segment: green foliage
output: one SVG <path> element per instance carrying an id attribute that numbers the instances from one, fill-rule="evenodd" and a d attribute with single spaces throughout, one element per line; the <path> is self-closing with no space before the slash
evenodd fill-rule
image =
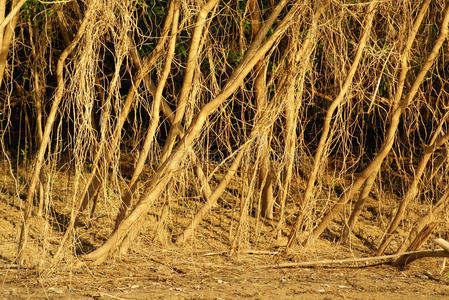
<path id="1" fill-rule="evenodd" d="M 81 172 L 82 170 L 82 174 L 86 174 L 92 172 L 92 168 L 93 166 L 92 162 L 88 162 L 90 163 L 86 163 L 82 169 Z"/>
<path id="2" fill-rule="evenodd" d="M 24 157 L 22 158 L 26 158 L 28 153 L 28 147 L 26 144 L 24 149 L 20 149 L 20 154 Z"/>
<path id="3" fill-rule="evenodd" d="M 184 45 L 180 44 L 177 45 L 177 49 L 178 49 L 180 53 L 182 58 L 184 59 L 187 58 L 187 51 Z"/>
<path id="4" fill-rule="evenodd" d="M 250 21 L 249 19 L 245 19 L 243 23 L 243 25 L 245 33 L 247 33 L 251 32 L 251 26 Z"/>
<path id="5" fill-rule="evenodd" d="M 231 49 L 229 51 L 228 57 L 228 61 L 233 64 L 238 64 L 241 60 L 243 57 L 240 53 Z"/>
<path id="6" fill-rule="evenodd" d="M 145 57 L 151 53 L 155 48 L 155 44 L 151 43 L 144 43 L 146 44 L 142 44 L 140 48 L 138 50 L 140 57 Z"/>
<path id="7" fill-rule="evenodd" d="M 158 30 L 162 29 L 162 24 L 164 24 L 167 12 L 168 6 L 168 2 L 166 1 L 142 0 L 138 0 L 137 3 L 138 14 L 139 16 L 138 21 L 139 27 L 143 36 L 151 37 L 159 35 Z M 155 48 L 157 43 L 157 40 L 153 38 L 150 38 L 139 44 L 139 55 L 142 57 L 148 56 Z"/>
<path id="8" fill-rule="evenodd" d="M 21 9 L 21 14 L 25 21 L 29 20 L 33 21 L 35 26 L 39 26 L 41 29 L 46 19 L 54 14 L 56 10 L 54 5 L 46 4 L 38 0 L 28 0 Z"/>
<path id="9" fill-rule="evenodd" d="M 380 96 L 387 97 L 388 97 L 388 87 L 390 83 L 389 82 L 388 76 L 382 76 L 379 87 L 379 92 Z M 385 74 L 385 71 L 384 72 Z"/>
<path id="10" fill-rule="evenodd" d="M 156 20 L 152 18 L 164 18 L 166 14 L 166 8 L 168 4 L 166 1 L 143 0 L 142 0 L 138 0 L 138 3 L 137 8 L 139 9 L 146 10 L 146 12 L 151 20 Z"/>

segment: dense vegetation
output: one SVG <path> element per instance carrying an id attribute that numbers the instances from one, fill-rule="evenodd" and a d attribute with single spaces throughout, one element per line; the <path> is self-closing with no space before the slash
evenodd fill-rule
<path id="1" fill-rule="evenodd" d="M 191 222 L 171 240 L 179 245 L 184 244 L 232 183 L 238 182 L 239 222 L 228 241 L 232 253 L 238 250 L 242 240 L 247 238 L 248 222 L 270 221 L 279 239 L 288 234 L 284 246 L 290 248 L 300 243 L 306 247 L 321 235 L 337 216 L 345 220 L 340 238 L 347 242 L 367 199 L 374 198 L 381 204 L 389 194 L 399 199 L 378 242 L 376 254 L 382 254 L 388 248 L 399 225 L 411 233 L 390 251 L 414 250 L 422 244 L 436 226 L 446 220 L 443 213 L 448 199 L 448 157 L 449 69 L 448 42 L 449 4 L 443 0 L 360 1 L 356 0 L 293 1 L 143 0 L 76 0 L 46 3 L 36 0 L 0 0 L 0 107 L 1 159 L 9 162 L 11 176 L 17 176 L 20 165 L 29 168 L 29 176 L 19 184 L 26 185 L 24 216 L 18 244 L 18 260 L 22 261 L 27 246 L 29 221 L 32 216 L 40 216 L 43 222 L 52 217 L 50 208 L 56 196 L 49 187 L 54 174 L 65 163 L 73 173 L 70 193 L 63 201 L 72 208 L 60 249 L 71 245 L 76 236 L 76 220 L 82 216 L 93 217 L 99 197 L 116 211 L 115 228 L 104 244 L 82 258 L 87 261 L 101 261 L 117 251 L 125 253 L 138 233 L 148 210 L 157 202 L 169 207 L 170 201 L 201 199 L 201 209 L 191 211 Z M 413 202 L 425 204 L 426 210 L 405 225 L 401 223 Z"/>

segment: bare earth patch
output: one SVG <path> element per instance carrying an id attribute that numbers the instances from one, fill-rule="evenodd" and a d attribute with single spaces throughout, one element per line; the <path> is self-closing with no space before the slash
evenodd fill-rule
<path id="1" fill-rule="evenodd" d="M 164 249 L 136 253 L 122 260 L 110 261 L 100 266 L 83 266 L 75 267 L 68 264 L 43 270 L 41 274 L 35 269 L 15 269 L 5 264 L 1 266 L 0 273 L 1 278 L 0 297 L 4 299 L 64 299 L 69 297 L 73 299 L 232 299 L 241 298 L 264 299 L 425 299 L 447 299 L 449 292 L 447 270 L 441 273 L 441 259 L 425 259 L 412 263 L 407 270 L 400 270 L 389 265 L 357 265 L 341 267 L 284 268 L 265 268 L 266 265 L 271 265 L 282 261 L 278 256 L 268 255 L 240 254 L 237 258 L 215 253 L 200 253 L 187 250 L 177 250 Z"/>
<path id="2" fill-rule="evenodd" d="M 66 180 L 60 179 L 53 204 L 52 216 L 46 222 L 33 215 L 31 219 L 31 241 L 28 248 L 31 268 L 20 269 L 13 263 L 17 248 L 18 229 L 21 223 L 21 206 L 23 199 L 14 197 L 14 184 L 4 175 L 4 189 L 0 196 L 0 299 L 230 299 L 246 298 L 255 299 L 447 299 L 449 292 L 448 269 L 442 269 L 442 258 L 428 258 L 415 261 L 405 270 L 376 262 L 308 267 L 280 268 L 275 266 L 282 263 L 316 261 L 366 257 L 373 256 L 369 246 L 382 232 L 380 228 L 371 225 L 372 219 L 379 215 L 374 206 L 363 213 L 360 227 L 350 247 L 332 242 L 340 229 L 339 220 L 330 229 L 323 238 L 307 249 L 296 249 L 288 257 L 279 253 L 279 247 L 266 241 L 273 240 L 273 224 L 258 222 L 258 232 L 253 227 L 256 222 L 250 217 L 250 240 L 242 244 L 238 256 L 227 256 L 232 238 L 228 232 L 236 223 L 236 210 L 229 208 L 230 198 L 215 208 L 220 213 L 211 213 L 196 232 L 194 238 L 184 246 L 174 248 L 169 241 L 169 236 L 178 234 L 192 218 L 186 211 L 192 210 L 190 206 L 200 204 L 193 201 L 172 202 L 167 225 L 161 234 L 156 232 L 161 207 L 155 207 L 146 219 L 143 232 L 136 241 L 129 255 L 97 266 L 81 264 L 70 251 L 88 251 L 102 244 L 110 233 L 115 212 L 108 203 L 100 201 L 97 215 L 88 222 L 81 220 L 77 228 L 77 239 L 80 243 L 64 250 L 62 260 L 53 265 L 51 260 L 58 247 L 64 231 L 64 223 L 70 211 L 63 201 L 67 196 Z"/>

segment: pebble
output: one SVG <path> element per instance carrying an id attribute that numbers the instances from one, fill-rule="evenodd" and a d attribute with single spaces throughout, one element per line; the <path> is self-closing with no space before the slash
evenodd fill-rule
<path id="1" fill-rule="evenodd" d="M 49 291 L 52 291 L 58 294 L 62 294 L 63 292 L 64 291 L 60 288 L 55 287 L 51 287 L 50 286 Z"/>

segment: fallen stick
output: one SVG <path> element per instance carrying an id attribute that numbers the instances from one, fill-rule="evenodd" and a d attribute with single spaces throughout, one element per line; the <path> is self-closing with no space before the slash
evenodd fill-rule
<path id="1" fill-rule="evenodd" d="M 264 265 L 254 266 L 258 269 L 279 268 L 295 268 L 316 266 L 323 265 L 327 265 L 344 264 L 362 262 L 368 262 L 380 260 L 387 260 L 398 257 L 403 256 L 409 256 L 407 263 L 419 258 L 430 257 L 449 257 L 449 253 L 444 250 L 424 250 L 422 251 L 413 251 L 405 252 L 389 255 L 376 256 L 372 257 L 360 258 L 338 259 L 334 260 L 325 260 L 304 262 L 290 263 L 285 263 L 269 265 Z"/>
<path id="2" fill-rule="evenodd" d="M 449 242 L 446 241 L 446 240 L 439 238 L 437 239 L 436 239 L 433 241 L 445 250 L 445 251 L 449 253 Z"/>
<path id="3" fill-rule="evenodd" d="M 281 253 L 276 251 L 260 250 L 245 250 L 237 252 L 240 254 L 257 255 L 277 255 Z M 218 252 L 214 252 L 204 253 L 203 256 L 215 256 L 226 255 L 230 252 L 228 251 L 222 251 Z"/>

